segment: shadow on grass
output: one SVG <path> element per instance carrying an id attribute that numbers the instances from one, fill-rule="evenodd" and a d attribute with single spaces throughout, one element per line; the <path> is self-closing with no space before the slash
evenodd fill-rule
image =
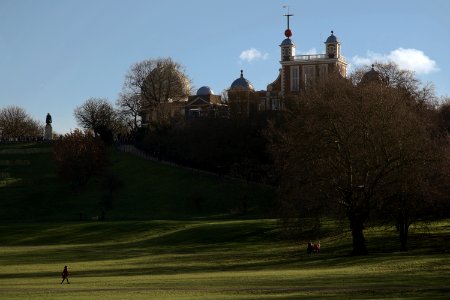
<path id="1" fill-rule="evenodd" d="M 409 266 L 414 257 L 425 256 L 432 259 L 423 263 L 424 269 L 431 270 L 440 263 L 439 259 L 449 245 L 449 237 L 443 232 L 431 235 L 433 243 L 429 244 L 421 234 L 411 234 L 411 243 L 421 248 L 408 252 L 392 252 L 396 245 L 395 235 L 384 232 L 369 232 L 369 248 L 373 251 L 371 255 L 359 257 L 351 257 L 347 255 L 351 249 L 351 240 L 348 233 L 337 236 L 324 237 L 321 255 L 306 255 L 306 241 L 295 243 L 280 240 L 278 224 L 275 220 L 248 220 L 244 221 L 161 221 L 135 222 L 35 224 L 0 225 L 0 242 L 3 248 L 0 254 L 0 266 L 43 264 L 63 264 L 92 263 L 92 269 L 96 269 L 96 264 L 104 262 L 109 264 L 121 261 L 125 264 L 124 268 L 114 268 L 104 271 L 80 271 L 83 276 L 103 276 L 112 276 L 146 274 L 171 274 L 205 272 L 240 271 L 292 268 L 319 270 L 325 268 L 346 268 L 354 266 L 369 266 L 373 269 L 378 263 L 382 268 L 389 269 L 390 260 L 401 266 Z M 1 274 L 0 278 L 24 278 L 38 276 L 47 277 L 56 275 L 52 273 L 23 273 L 18 274 L 6 273 Z"/>

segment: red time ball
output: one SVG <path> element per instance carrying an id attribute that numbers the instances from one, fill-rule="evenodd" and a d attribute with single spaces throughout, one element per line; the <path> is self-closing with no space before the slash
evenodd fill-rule
<path id="1" fill-rule="evenodd" d="M 288 38 L 292 36 L 292 33 L 290 29 L 286 29 L 284 34 L 286 34 L 284 35 Z"/>

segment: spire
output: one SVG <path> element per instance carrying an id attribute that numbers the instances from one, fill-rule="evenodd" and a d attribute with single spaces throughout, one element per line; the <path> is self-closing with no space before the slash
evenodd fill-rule
<path id="1" fill-rule="evenodd" d="M 240 77 L 241 78 L 243 78 L 243 70 L 240 70 L 240 74 L 241 72 Z"/>
<path id="2" fill-rule="evenodd" d="M 286 17 L 287 17 L 287 29 L 285 31 L 285 35 L 287 38 L 291 38 L 289 37 L 292 36 L 292 31 L 290 29 L 290 17 L 294 15 L 292 14 L 290 14 L 289 11 L 289 6 L 285 5 L 284 4 L 283 8 L 287 8 L 287 14 L 283 15 Z"/>
<path id="3" fill-rule="evenodd" d="M 287 29 L 290 29 L 289 22 L 289 18 L 294 15 L 292 14 L 290 14 L 289 11 L 289 6 L 285 5 L 283 5 L 283 8 L 287 8 L 287 14 L 283 15 L 287 17 Z"/>
<path id="4" fill-rule="evenodd" d="M 291 14 L 288 13 L 288 14 L 283 15 L 287 17 L 287 29 L 290 29 L 290 23 L 289 20 L 290 22 L 290 17 L 295 15 Z"/>

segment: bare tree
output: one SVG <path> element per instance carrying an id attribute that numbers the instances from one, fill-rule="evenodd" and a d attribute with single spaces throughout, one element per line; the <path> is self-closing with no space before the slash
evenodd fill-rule
<path id="1" fill-rule="evenodd" d="M 396 63 L 392 62 L 388 62 L 384 63 L 380 62 L 375 62 L 372 66 L 374 70 L 378 72 L 390 87 L 399 88 L 403 88 L 409 90 L 415 90 L 420 86 L 420 82 L 415 76 L 414 72 L 409 70 L 401 69 Z M 353 84 L 356 85 L 360 83 L 363 77 L 367 72 L 371 70 L 371 66 L 363 66 L 358 68 L 350 74 L 350 78 Z"/>
<path id="2" fill-rule="evenodd" d="M 441 99 L 441 103 L 439 106 L 439 111 L 441 118 L 442 125 L 447 131 L 450 135 L 450 96 L 448 96 Z"/>
<path id="3" fill-rule="evenodd" d="M 101 141 L 93 136 L 92 132 L 75 129 L 75 131 L 66 134 L 57 141 L 54 148 L 54 154 L 57 170 L 61 177 L 71 183 L 72 187 L 75 189 L 80 187 L 86 185 L 90 178 L 101 173 L 108 167 L 109 163 L 105 146 Z"/>
<path id="4" fill-rule="evenodd" d="M 413 98 L 418 102 L 424 103 L 425 102 L 435 104 L 436 100 L 434 84 L 429 83 L 423 84 L 415 75 L 414 71 L 403 69 L 397 64 L 394 62 L 391 61 L 387 62 L 374 62 L 373 67 L 385 82 L 387 86 L 401 90 L 408 94 L 409 97 Z M 369 66 L 363 66 L 358 68 L 350 75 L 350 79 L 355 86 L 360 83 L 363 76 L 372 68 Z"/>
<path id="5" fill-rule="evenodd" d="M 80 126 L 86 129 L 92 130 L 96 136 L 99 135 L 106 134 L 107 131 L 109 136 L 114 130 L 116 114 L 114 108 L 107 99 L 103 98 L 89 98 L 80 106 L 75 108 L 74 113 L 75 118 Z"/>
<path id="6" fill-rule="evenodd" d="M 121 93 L 115 104 L 118 106 L 118 115 L 132 132 L 134 132 L 140 127 L 141 123 L 140 111 L 141 107 L 141 98 L 139 94 L 127 93 Z"/>
<path id="7" fill-rule="evenodd" d="M 398 196 L 408 200 L 408 206 L 414 199 L 402 192 L 408 190 L 412 195 L 414 184 L 418 181 L 425 182 L 430 174 L 427 170 L 432 169 L 439 156 L 433 135 L 434 125 L 426 119 L 426 115 L 417 111 L 417 107 L 410 104 L 414 102 L 403 89 L 389 87 L 382 84 L 374 84 L 355 86 L 345 80 L 332 78 L 322 85 L 320 84 L 301 99 L 301 105 L 289 115 L 285 127 L 271 136 L 273 141 L 272 150 L 278 163 L 282 169 L 281 191 L 283 196 L 282 203 L 289 217 L 315 215 L 328 212 L 333 208 L 343 208 L 349 222 L 353 238 L 353 255 L 367 254 L 364 233 L 364 227 L 369 217 L 379 206 L 387 208 L 385 199 L 396 199 L 395 209 L 408 210 Z M 414 189 L 414 195 L 419 195 L 419 191 Z M 404 175 L 411 174 L 411 178 Z M 420 201 L 418 196 L 416 203 Z"/>
<path id="8" fill-rule="evenodd" d="M 43 135 L 43 130 L 44 126 L 40 123 L 29 116 L 23 108 L 16 106 L 8 106 L 0 109 L 0 134 L 1 138 L 18 138 L 31 137 L 35 138 L 39 137 Z"/>
<path id="9" fill-rule="evenodd" d="M 140 95 L 140 108 L 141 112 L 146 111 L 151 111 L 156 113 L 159 119 L 166 119 L 168 113 L 166 104 L 186 99 L 190 92 L 190 80 L 186 74 L 182 65 L 174 61 L 170 58 L 160 58 L 156 59 L 150 59 L 139 62 L 133 65 L 125 76 L 124 89 L 124 94 L 129 95 Z"/>

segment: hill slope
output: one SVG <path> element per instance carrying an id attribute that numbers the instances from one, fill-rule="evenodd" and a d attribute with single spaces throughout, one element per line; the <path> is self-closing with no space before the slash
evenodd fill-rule
<path id="1" fill-rule="evenodd" d="M 111 149 L 112 172 L 117 180 L 118 188 L 114 191 L 111 208 L 106 211 L 106 217 L 111 219 L 172 219 L 200 217 L 225 217 L 241 212 L 245 203 L 253 217 L 264 215 L 272 207 L 274 196 L 273 189 L 263 186 L 238 182 L 175 167 L 160 164 Z M 101 179 L 92 179 L 84 189 L 74 191 L 57 176 L 51 144 L 10 144 L 0 146 L 0 214 L 0 220 L 75 220 L 80 218 L 80 212 L 84 219 L 98 216 L 102 210 L 102 202 L 109 193 Z"/>

